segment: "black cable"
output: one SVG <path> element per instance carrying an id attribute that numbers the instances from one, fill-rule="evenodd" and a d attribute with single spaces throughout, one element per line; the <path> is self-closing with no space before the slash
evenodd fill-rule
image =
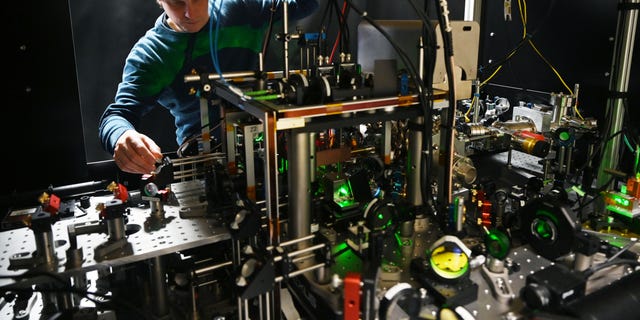
<path id="1" fill-rule="evenodd" d="M 415 84 L 418 91 L 417 96 L 424 110 L 425 123 L 429 123 L 433 120 L 427 116 L 431 116 L 431 98 L 430 91 L 426 88 L 422 79 L 418 75 L 417 69 L 407 55 L 384 29 L 364 12 L 355 6 L 353 4 L 351 0 L 346 0 L 352 9 L 368 22 L 384 36 L 398 54 L 407 68 Z M 436 212 L 433 206 L 433 197 L 431 196 L 430 181 L 424 181 L 423 188 L 422 188 L 428 196 L 423 196 L 427 199 L 424 199 L 425 205 L 434 213 Z M 432 131 L 425 131 L 422 135 L 429 138 L 422 141 L 430 141 L 430 136 L 432 135 Z M 431 145 L 427 145 L 425 150 L 429 150 L 427 159 L 432 159 Z M 432 161 L 428 160 L 423 161 L 423 167 L 430 166 Z M 423 170 L 421 171 L 425 172 L 428 170 Z"/>
<path id="2" fill-rule="evenodd" d="M 607 182 L 607 183 L 601 186 L 590 200 L 585 203 L 580 204 L 580 206 L 573 211 L 577 211 L 577 217 L 580 222 L 582 222 L 582 209 L 583 209 L 597 199 L 602 196 L 601 192 L 602 193 L 614 179 L 612 176 Z"/>
<path id="3" fill-rule="evenodd" d="M 437 50 L 435 30 L 428 18 L 426 13 L 420 10 L 413 0 L 408 1 L 416 13 L 421 18 L 423 25 L 423 47 L 429 49 L 425 51 L 425 60 L 423 80 L 427 97 L 427 104 L 423 105 L 424 122 L 423 123 L 423 137 L 422 150 L 428 150 L 426 157 L 421 157 L 420 169 L 420 179 L 422 187 L 421 194 L 423 201 L 433 214 L 435 212 L 432 191 L 430 186 L 432 179 L 432 166 L 433 162 L 432 156 L 433 134 L 432 136 L 433 128 L 433 74 L 435 66 Z M 425 12 L 427 9 L 427 5 L 425 0 Z"/>
<path id="4" fill-rule="evenodd" d="M 588 166 L 589 162 L 590 162 L 601 156 L 607 143 L 612 139 L 625 132 L 624 127 L 622 130 L 618 131 L 605 139 L 601 139 L 600 141 L 597 141 L 598 147 L 597 151 L 594 151 L 594 153 L 590 155 L 590 156 L 584 163 L 584 164 L 577 169 L 576 172 L 580 172 L 582 171 Z M 577 183 L 576 178 L 577 180 L 577 176 L 574 176 L 573 181 L 570 180 L 571 183 Z"/>
<path id="5" fill-rule="evenodd" d="M 412 79 L 414 82 L 418 91 L 417 95 L 421 105 L 426 108 L 425 117 L 429 114 L 427 107 L 432 99 L 428 99 L 425 97 L 425 93 L 430 94 L 425 88 L 423 81 L 418 75 L 417 69 L 407 54 L 379 24 L 372 19 L 364 12 L 355 6 L 351 0 L 346 0 L 351 8 L 383 35 L 399 55 L 403 62 L 407 67 Z M 429 204 L 433 203 L 431 197 L 430 197 L 424 201 Z M 432 132 L 425 132 L 422 136 L 430 136 Z M 427 183 L 423 189 L 427 189 L 430 194 L 430 190 Z M 425 123 L 431 121 L 430 119 L 425 119 Z M 431 153 L 427 156 L 431 157 Z"/>
<path id="6" fill-rule="evenodd" d="M 340 52 L 345 52 L 343 46 L 345 42 L 345 32 L 346 34 L 344 17 L 341 11 L 341 9 L 339 5 L 337 0 L 333 0 L 333 4 L 336 14 L 337 20 L 338 18 L 338 26 L 339 28 L 340 38 L 335 41 L 338 41 L 338 47 Z"/>
<path id="7" fill-rule="evenodd" d="M 344 25 L 345 29 L 344 35 L 345 47 L 345 52 L 351 52 L 350 43 L 350 39 L 351 33 L 348 22 L 348 18 L 351 10 L 350 6 L 347 5 L 343 14 Z"/>
<path id="8" fill-rule="evenodd" d="M 343 41 L 342 37 L 343 35 L 343 27 L 341 14 L 340 7 L 337 0 L 333 0 L 332 2 L 334 11 L 335 12 L 338 24 L 339 32 L 339 38 L 337 39 L 339 51 L 342 51 L 342 47 Z"/>
<path id="9" fill-rule="evenodd" d="M 629 259 L 617 259 L 609 261 L 608 261 L 595 265 L 588 269 L 582 272 L 585 278 L 589 278 L 591 276 L 595 273 L 601 270 L 611 266 L 625 264 L 636 267 L 640 266 L 640 261 Z"/>
<path id="10" fill-rule="evenodd" d="M 328 31 L 327 26 L 330 25 L 331 19 L 331 14 L 333 11 L 329 9 L 331 9 L 331 4 L 330 2 L 325 6 L 322 17 L 320 20 L 319 27 L 319 35 L 320 35 L 319 39 L 320 43 L 324 44 L 325 45 L 320 45 L 319 52 L 319 54 L 326 57 L 327 56 L 327 52 L 326 41 L 321 40 L 323 39 L 322 35 L 328 33 Z"/>
<path id="11" fill-rule="evenodd" d="M 403 61 L 403 62 L 408 68 L 413 81 L 414 81 L 418 91 L 419 91 L 417 95 L 421 102 L 424 103 L 425 102 L 424 91 L 425 93 L 424 85 L 421 78 L 418 75 L 417 69 L 411 60 L 406 53 L 380 25 L 363 11 L 356 7 L 351 0 L 346 0 L 350 7 L 359 14 L 362 18 L 368 22 L 386 38 Z"/>
<path id="12" fill-rule="evenodd" d="M 328 3 L 323 13 L 322 17 L 320 21 L 320 33 L 330 21 L 327 21 L 328 18 L 330 20 L 329 14 L 331 6 L 330 3 Z"/>
<path id="13" fill-rule="evenodd" d="M 271 9 L 268 25 L 267 30 L 265 33 L 263 41 L 262 54 L 262 59 L 266 61 L 266 57 L 267 49 L 270 43 L 274 22 L 274 17 L 277 10 L 277 2 L 276 0 L 272 0 L 271 6 L 270 11 Z"/>
<path id="14" fill-rule="evenodd" d="M 82 289 L 72 286 L 69 282 L 59 275 L 51 272 L 35 270 L 31 270 L 21 274 L 13 275 L 0 275 L 0 279 L 10 279 L 19 280 L 30 279 L 41 276 L 53 279 L 61 285 L 61 287 L 43 287 L 38 285 L 26 287 L 18 283 L 11 285 L 7 285 L 0 288 L 0 292 L 65 292 L 79 295 L 95 304 L 97 306 L 111 303 L 117 306 L 121 306 L 131 310 L 137 313 L 144 319 L 148 318 L 143 311 L 125 301 L 121 301 L 112 296 L 103 293 L 95 292 L 90 292 L 86 289 Z M 92 296 L 111 299 L 110 301 L 106 302 L 95 299 Z M 53 285 L 49 283 L 46 285 Z"/>
<path id="15" fill-rule="evenodd" d="M 452 139 L 455 125 L 456 100 L 455 87 L 455 80 L 453 69 L 453 55 L 454 57 L 453 47 L 452 34 L 449 22 L 448 13 L 445 0 L 436 1 L 436 9 L 443 41 L 443 46 L 445 66 L 446 73 L 449 80 L 448 85 L 449 107 L 444 111 L 446 116 L 441 118 L 440 131 L 441 136 L 447 138 L 447 145 L 440 145 L 440 152 L 444 151 L 448 152 L 444 166 L 445 178 L 442 185 L 437 186 L 440 190 L 445 189 L 447 199 L 441 199 L 441 201 L 445 201 L 445 205 L 449 205 L 448 201 L 450 201 L 452 185 L 451 178 L 454 153 L 454 147 Z"/>

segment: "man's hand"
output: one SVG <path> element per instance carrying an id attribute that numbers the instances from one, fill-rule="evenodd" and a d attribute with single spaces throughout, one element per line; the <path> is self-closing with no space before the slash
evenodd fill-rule
<path id="1" fill-rule="evenodd" d="M 158 160 L 162 159 L 162 154 L 159 146 L 149 137 L 134 130 L 128 130 L 119 138 L 114 150 L 114 160 L 118 167 L 123 171 L 138 174 L 148 174 L 155 170 L 155 165 Z"/>

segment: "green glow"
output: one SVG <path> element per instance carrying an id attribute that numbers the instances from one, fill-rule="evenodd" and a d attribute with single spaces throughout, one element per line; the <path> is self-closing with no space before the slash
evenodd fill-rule
<path id="1" fill-rule="evenodd" d="M 353 200 L 343 200 L 345 201 L 340 201 L 336 203 L 342 208 L 347 207 L 348 207 L 354 204 L 356 202 Z"/>
<path id="2" fill-rule="evenodd" d="M 540 215 L 545 216 L 549 218 L 556 224 L 558 224 L 558 220 L 557 219 L 553 214 L 547 211 L 541 210 L 537 212 L 536 215 Z"/>
<path id="3" fill-rule="evenodd" d="M 561 132 L 559 135 L 560 140 L 565 141 L 569 140 L 571 136 L 570 135 L 568 132 L 564 131 L 565 132 Z"/>
<path id="4" fill-rule="evenodd" d="M 586 193 L 578 186 L 575 185 L 570 188 L 579 195 L 579 196 L 584 197 L 584 196 Z"/>
<path id="5" fill-rule="evenodd" d="M 337 245 L 332 248 L 332 252 L 335 256 L 334 257 L 335 264 L 332 264 L 331 270 L 342 277 L 347 273 L 351 271 L 358 272 L 362 270 L 362 260 L 353 250 L 349 250 L 349 245 L 344 241 Z"/>
<path id="6" fill-rule="evenodd" d="M 401 247 L 403 243 L 402 239 L 400 237 L 398 232 L 397 231 L 394 235 L 398 245 L 398 247 Z"/>
<path id="7" fill-rule="evenodd" d="M 271 95 L 266 95 L 253 97 L 254 100 L 261 101 L 275 100 L 281 98 L 282 96 L 278 94 L 273 94 Z"/>
<path id="8" fill-rule="evenodd" d="M 288 170 L 288 160 L 281 158 L 280 165 L 278 169 L 279 171 L 279 173 L 283 173 Z"/>
<path id="9" fill-rule="evenodd" d="M 408 238 L 403 240 L 399 234 L 399 232 L 393 233 L 396 240 L 397 244 L 399 248 L 405 246 L 412 246 L 412 239 Z M 401 255 L 401 252 L 400 253 Z"/>
<path id="10" fill-rule="evenodd" d="M 336 253 L 345 249 L 349 246 L 348 245 L 346 242 L 343 242 L 339 244 L 334 248 L 334 253 Z"/>
<path id="11" fill-rule="evenodd" d="M 633 218 L 633 214 L 627 210 L 624 209 L 616 206 L 611 205 L 607 205 L 609 206 L 606 206 L 606 209 L 624 216 L 629 218 Z"/>
<path id="12" fill-rule="evenodd" d="M 253 96 L 264 95 L 270 93 L 270 91 L 268 90 L 259 90 L 255 91 L 247 91 L 243 93 L 248 96 Z"/>
<path id="13" fill-rule="evenodd" d="M 628 207 L 630 204 L 630 200 L 625 198 L 614 194 L 613 196 L 612 194 L 612 198 L 616 204 L 618 204 L 624 207 Z M 626 187 L 624 191 L 626 192 Z"/>
<path id="14" fill-rule="evenodd" d="M 254 139 L 254 142 L 260 142 L 264 141 L 264 134 L 261 132 L 257 134 Z"/>
<path id="15" fill-rule="evenodd" d="M 380 218 L 380 220 L 384 219 L 384 215 L 381 213 L 380 212 L 377 216 L 379 220 Z"/>
<path id="16" fill-rule="evenodd" d="M 350 186 L 348 181 L 341 184 L 334 190 L 333 201 L 337 204 L 342 208 L 348 207 L 353 205 L 357 202 L 353 198 Z"/>
<path id="17" fill-rule="evenodd" d="M 537 218 L 533 220 L 532 231 L 541 239 L 551 240 L 554 236 L 554 230 L 552 225 L 558 225 L 558 221 L 556 217 L 551 213 L 544 210 L 540 210 L 536 212 Z M 548 219 L 544 219 L 545 216 Z"/>
<path id="18" fill-rule="evenodd" d="M 502 232 L 495 229 L 488 232 L 486 240 L 485 242 L 487 249 L 490 255 L 496 258 L 501 259 L 505 258 L 508 254 L 510 246 L 510 241 L 507 235 Z"/>
<path id="19" fill-rule="evenodd" d="M 627 192 L 628 190 L 626 185 L 622 185 L 621 189 L 621 193 L 626 194 L 627 194 Z"/>
<path id="20" fill-rule="evenodd" d="M 458 216 L 457 211 L 459 203 L 459 199 L 460 198 L 456 197 L 452 206 L 451 214 L 453 215 L 452 219 L 454 223 L 457 223 Z"/>
<path id="21" fill-rule="evenodd" d="M 539 236 L 543 239 L 549 239 L 551 238 L 553 234 L 553 230 L 552 228 L 547 221 L 538 219 L 535 223 L 534 229 Z"/>

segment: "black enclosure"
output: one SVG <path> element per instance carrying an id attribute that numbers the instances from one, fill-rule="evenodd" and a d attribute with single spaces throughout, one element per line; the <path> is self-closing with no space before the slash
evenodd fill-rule
<path id="1" fill-rule="evenodd" d="M 597 119 L 599 128 L 603 128 L 606 124 L 605 111 L 608 103 L 615 42 L 619 11 L 618 1 L 580 0 L 537 0 L 526 2 L 527 24 L 527 36 L 542 55 L 556 70 L 568 87 L 573 90 L 575 84 L 579 84 L 579 107 L 583 116 Z M 520 101 L 538 103 L 548 103 L 549 93 L 568 93 L 560 79 L 538 54 L 530 44 L 525 42 L 505 64 L 502 69 L 481 92 L 482 98 L 499 96 L 508 98 L 513 106 Z M 510 51 L 518 46 L 523 34 L 523 26 L 517 1 L 512 1 L 512 9 L 511 20 L 505 19 L 503 1 L 483 1 L 483 9 L 479 71 L 479 77 L 483 80 L 490 76 L 496 62 L 503 60 Z M 640 89 L 640 65 L 637 61 L 640 42 L 636 40 L 632 51 L 636 52 L 629 76 L 628 91 L 626 107 L 627 111 L 628 130 L 637 138 L 640 122 L 640 114 L 635 106 L 640 100 L 638 93 Z M 620 162 L 621 168 L 630 169 L 634 160 L 631 153 L 625 152 Z"/>
<path id="2" fill-rule="evenodd" d="M 76 72 L 74 49 L 71 35 L 72 31 L 69 8 L 66 0 L 42 1 L 44 2 L 22 1 L 12 3 L 12 9 L 6 10 L 11 28 L 9 41 L 10 55 L 4 59 L 6 79 L 9 86 L 7 91 L 10 103 L 5 105 L 5 112 L 0 118 L 3 138 L 6 142 L 3 154 L 4 173 L 0 191 L 0 195 L 9 195 L 39 188 L 45 188 L 50 184 L 66 184 L 78 182 L 88 178 L 87 173 L 80 104 Z"/>

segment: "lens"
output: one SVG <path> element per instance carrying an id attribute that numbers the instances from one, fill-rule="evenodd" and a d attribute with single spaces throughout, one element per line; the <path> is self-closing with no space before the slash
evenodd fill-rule
<path id="1" fill-rule="evenodd" d="M 457 244 L 451 242 L 447 242 L 435 248 L 432 252 L 430 258 L 430 264 L 432 269 L 436 274 L 445 279 L 456 279 L 461 277 L 467 273 L 469 264 L 469 260 L 467 255 L 463 251 Z"/>
<path id="2" fill-rule="evenodd" d="M 549 241 L 554 241 L 556 237 L 556 228 L 554 224 L 550 221 L 544 218 L 537 218 L 532 221 L 531 228 L 532 233 L 539 239 Z"/>

